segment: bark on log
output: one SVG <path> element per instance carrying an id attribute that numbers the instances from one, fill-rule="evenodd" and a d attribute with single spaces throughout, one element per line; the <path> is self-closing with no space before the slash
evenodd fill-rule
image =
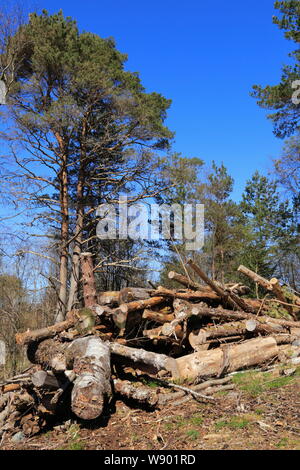
<path id="1" fill-rule="evenodd" d="M 93 257 L 92 253 L 82 253 L 81 256 L 82 279 L 83 289 L 84 305 L 88 308 L 93 306 L 97 304 L 97 297 L 95 280 L 93 262 Z"/>
<path id="2" fill-rule="evenodd" d="M 148 366 L 156 372 L 163 370 L 176 374 L 176 363 L 175 359 L 169 357 L 163 354 L 159 354 L 142 349 L 138 349 L 129 347 L 115 343 L 110 344 L 111 351 L 113 356 L 117 356 L 122 359 L 126 359 L 128 360 L 139 368 L 144 366 Z"/>
<path id="3" fill-rule="evenodd" d="M 62 372 L 67 369 L 67 365 L 65 355 L 65 351 L 67 347 L 67 343 L 62 343 L 53 339 L 47 339 L 40 342 L 30 343 L 27 350 L 27 356 L 30 362 L 34 364 L 40 364 L 45 369 L 51 369 L 57 372 Z"/>
<path id="4" fill-rule="evenodd" d="M 161 326 L 159 327 L 147 330 L 143 330 L 143 336 L 148 337 L 150 339 L 158 338 L 160 335 L 162 331 L 162 327 Z"/>
<path id="5" fill-rule="evenodd" d="M 15 337 L 17 345 L 25 345 L 34 342 L 53 337 L 58 334 L 74 326 L 78 320 L 76 316 L 76 311 L 69 313 L 69 318 L 61 323 L 57 323 L 51 326 L 37 330 L 27 331 L 23 333 L 17 333 Z"/>
<path id="6" fill-rule="evenodd" d="M 153 295 L 159 296 L 170 297 L 176 299 L 180 299 L 197 302 L 201 301 L 205 302 L 214 301 L 221 302 L 221 298 L 214 292 L 208 290 L 206 291 L 184 292 L 180 292 L 173 290 L 167 289 L 161 286 L 159 286 Z"/>
<path id="7" fill-rule="evenodd" d="M 242 299 L 232 292 L 225 291 L 214 282 L 190 259 L 188 263 L 204 282 L 206 282 L 211 288 L 214 291 L 220 296 L 223 301 L 224 305 L 229 305 L 233 308 L 237 309 L 240 308 L 246 312 L 255 313 L 254 308 L 250 305 L 249 305 Z"/>
<path id="8" fill-rule="evenodd" d="M 246 267 L 242 265 L 240 265 L 237 270 L 241 273 L 245 275 L 264 288 L 268 290 L 272 290 L 272 288 L 269 281 Z"/>
<path id="9" fill-rule="evenodd" d="M 205 287 L 187 278 L 187 277 L 173 271 L 171 271 L 168 273 L 168 277 L 170 280 L 174 280 L 181 284 L 189 289 L 197 291 L 205 290 Z"/>
<path id="10" fill-rule="evenodd" d="M 165 302 L 165 298 L 160 296 L 157 296 L 144 300 L 135 301 L 123 304 L 120 305 L 119 310 L 123 313 L 127 314 L 138 310 L 142 310 L 146 308 L 150 308 L 154 306 L 158 305 L 164 302 Z"/>
<path id="11" fill-rule="evenodd" d="M 119 294 L 119 305 L 126 303 L 130 303 L 135 301 L 146 300 L 150 298 L 150 294 L 153 290 L 154 289 L 149 289 L 132 287 L 128 287 L 122 289 Z"/>
<path id="12" fill-rule="evenodd" d="M 274 334 L 286 331 L 281 325 L 274 324 L 273 326 L 263 324 L 255 320 L 247 320 L 237 322 L 226 323 L 200 329 L 199 333 L 195 334 L 194 332 L 190 333 L 189 337 L 189 341 L 191 345 L 194 349 L 212 339 L 227 337 L 238 335 L 245 335 L 249 332 L 253 332 L 260 333 L 264 335 L 270 334 Z"/>
<path id="13" fill-rule="evenodd" d="M 152 307 L 160 304 L 166 300 L 162 297 L 153 297 L 148 299 L 135 301 L 129 303 L 121 304 L 118 308 L 114 310 L 112 317 L 114 322 L 117 327 L 121 330 L 120 335 L 124 334 L 126 328 L 130 328 L 130 325 L 134 326 L 135 321 L 130 321 L 130 324 L 128 324 L 129 320 L 129 316 L 132 317 L 132 313 L 133 314 L 142 310 L 148 307 Z M 130 320 L 136 320 L 134 317 Z"/>
<path id="14" fill-rule="evenodd" d="M 108 291 L 100 293 L 97 297 L 99 305 L 113 308 L 118 306 L 119 304 L 119 296 L 120 292 L 118 291 Z"/>
<path id="15" fill-rule="evenodd" d="M 86 337 L 74 341 L 68 351 L 75 357 L 73 369 L 77 376 L 72 392 L 72 410 L 80 419 L 89 420 L 95 419 L 102 414 L 104 406 L 111 395 L 111 379 L 110 350 L 109 345 L 98 338 L 92 337 Z"/>
<path id="16" fill-rule="evenodd" d="M 145 309 L 142 316 L 143 319 L 147 319 L 157 323 L 162 324 L 169 322 L 171 322 L 175 318 L 173 314 L 162 314 L 162 313 L 147 309 Z"/>
<path id="17" fill-rule="evenodd" d="M 192 314 L 198 316 L 206 316 L 211 317 L 216 319 L 233 320 L 254 320 L 262 324 L 277 325 L 281 325 L 286 328 L 300 327 L 300 322 L 292 321 L 270 317 L 265 315 L 258 317 L 249 313 L 237 311 L 233 311 L 221 308 L 213 309 L 208 307 L 198 306 L 194 305 L 192 309 Z"/>
<path id="18" fill-rule="evenodd" d="M 184 336 L 184 331 L 177 320 L 172 321 L 174 322 L 164 324 L 161 329 L 162 335 L 166 336 L 170 336 L 173 335 L 177 338 L 182 339 Z"/>
<path id="19" fill-rule="evenodd" d="M 155 407 L 158 403 L 159 397 L 158 393 L 158 389 L 154 390 L 143 386 L 134 386 L 131 382 L 115 379 L 113 382 L 115 391 L 123 397 L 134 401 L 141 405 L 146 405 L 151 407 Z"/>
<path id="20" fill-rule="evenodd" d="M 277 356 L 278 352 L 278 347 L 275 339 L 270 336 L 265 338 L 258 338 L 246 341 L 240 344 L 223 347 L 207 351 L 198 352 L 176 359 L 178 378 L 183 378 L 196 379 L 213 376 L 221 376 L 224 372 L 229 373 L 243 368 L 261 364 Z"/>

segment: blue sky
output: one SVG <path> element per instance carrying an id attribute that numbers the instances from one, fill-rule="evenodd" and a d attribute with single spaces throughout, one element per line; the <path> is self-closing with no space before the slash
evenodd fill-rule
<path id="1" fill-rule="evenodd" d="M 80 29 L 96 33 L 103 37 L 114 36 L 119 50 L 128 54 L 127 69 L 140 72 L 142 82 L 148 91 L 156 91 L 173 100 L 168 116 L 167 125 L 176 132 L 174 149 L 190 157 L 197 156 L 209 163 L 213 160 L 225 163 L 235 180 L 234 198 L 239 198 L 246 181 L 257 168 L 264 173 L 272 167 L 271 160 L 280 154 L 282 142 L 273 136 L 271 123 L 266 119 L 266 112 L 258 107 L 249 93 L 253 84 L 276 84 L 280 78 L 281 67 L 288 60 L 287 55 L 294 45 L 284 38 L 283 33 L 272 22 L 274 0 L 259 0 L 244 2 L 240 0 L 222 1 L 187 0 L 181 3 L 167 0 L 147 2 L 133 0 L 125 2 L 118 0 L 111 2 L 95 0 L 38 0 L 37 5 L 52 13 L 62 8 L 65 14 L 77 19 Z"/>

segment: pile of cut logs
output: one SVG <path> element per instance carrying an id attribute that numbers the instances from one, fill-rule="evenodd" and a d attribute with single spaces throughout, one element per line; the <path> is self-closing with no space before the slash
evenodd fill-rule
<path id="1" fill-rule="evenodd" d="M 266 280 L 243 266 L 237 270 L 267 290 L 267 295 L 261 300 L 247 298 L 249 288 L 240 283 L 223 285 L 211 280 L 191 259 L 186 265 L 186 276 L 173 272 L 169 272 L 169 278 L 178 284 L 178 289 L 167 289 L 149 282 L 149 288 L 125 288 L 118 292 L 96 292 L 92 255 L 84 253 L 81 259 L 84 308 L 70 311 L 64 321 L 42 329 L 17 333 L 16 338 L 18 345 L 27 346 L 27 355 L 32 365 L 28 370 L 0 385 L 0 437 L 21 430 L 28 437 L 40 431 L 45 426 L 71 416 L 86 420 L 93 420 L 109 413 L 111 401 L 120 399 L 149 408 L 159 407 L 171 400 L 172 405 L 195 399 L 210 402 L 218 399 L 214 396 L 216 391 L 233 389 L 230 373 L 256 366 L 267 366 L 276 362 L 285 348 L 292 348 L 300 353 L 300 300 L 292 291 L 288 297 L 277 279 Z M 268 315 L 271 306 L 277 305 L 285 309 L 285 314 L 279 318 Z M 198 283 L 189 278 L 191 273 L 197 275 Z"/>

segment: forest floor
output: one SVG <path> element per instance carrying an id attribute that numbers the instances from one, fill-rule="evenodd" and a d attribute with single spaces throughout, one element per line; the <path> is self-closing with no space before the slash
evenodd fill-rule
<path id="1" fill-rule="evenodd" d="M 101 421 L 87 426 L 74 420 L 63 425 L 57 425 L 53 429 L 36 436 L 26 439 L 19 443 L 12 443 L 11 439 L 2 441 L 1 449 L 30 450 L 188 450 L 221 450 L 225 449 L 238 450 L 274 450 L 279 449 L 300 450 L 300 367 L 290 376 L 281 376 L 279 368 L 271 372 L 259 372 L 251 371 L 234 375 L 236 390 L 217 394 L 218 401 L 214 404 L 199 403 L 193 400 L 181 405 L 169 405 L 151 412 L 126 406 L 122 401 L 116 401 L 109 416 L 105 416 Z"/>

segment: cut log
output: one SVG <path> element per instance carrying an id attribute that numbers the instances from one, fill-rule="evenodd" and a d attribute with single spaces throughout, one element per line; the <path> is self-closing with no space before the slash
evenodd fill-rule
<path id="1" fill-rule="evenodd" d="M 224 372 L 229 373 L 244 368 L 263 363 L 277 356 L 278 352 L 278 347 L 275 339 L 270 336 L 265 338 L 257 338 L 246 341 L 236 345 L 230 345 L 207 351 L 198 352 L 176 359 L 178 378 L 197 379 L 214 376 L 221 376 Z"/>
<path id="2" fill-rule="evenodd" d="M 82 279 L 83 289 L 84 305 L 88 308 L 93 306 L 97 304 L 97 297 L 95 280 L 94 271 L 93 261 L 93 257 L 92 253 L 82 253 L 81 256 Z"/>
<path id="3" fill-rule="evenodd" d="M 193 304 L 185 300 L 181 299 L 175 299 L 173 303 L 174 313 L 176 320 L 183 321 L 188 319 L 192 314 L 192 312 Z"/>
<path id="4" fill-rule="evenodd" d="M 105 405 L 111 395 L 111 377 L 110 354 L 109 343 L 104 343 L 101 339 L 93 337 L 86 337 L 74 341 L 68 349 L 68 354 L 74 357 L 74 362 L 73 369 L 77 376 L 72 392 L 72 411 L 80 418 L 86 420 L 92 420 L 98 418 L 102 413 Z"/>
<path id="5" fill-rule="evenodd" d="M 130 303 L 135 301 L 146 300 L 150 298 L 150 294 L 153 290 L 154 289 L 150 289 L 131 287 L 126 287 L 128 288 L 123 288 L 119 293 L 119 305 L 126 303 Z"/>
<path id="6" fill-rule="evenodd" d="M 256 321 L 262 324 L 276 325 L 280 325 L 286 328 L 300 327 L 300 322 L 293 321 L 275 318 L 264 315 L 258 317 L 249 313 L 237 311 L 233 311 L 221 308 L 213 309 L 208 307 L 198 306 L 194 305 L 192 309 L 192 314 L 198 316 L 206 316 L 217 319 L 232 320 L 245 320 L 247 319 Z"/>
<path id="7" fill-rule="evenodd" d="M 262 287 L 270 291 L 272 290 L 272 288 L 269 281 L 261 276 L 242 265 L 240 265 L 237 270 L 241 273 L 245 275 L 249 278 L 253 280 L 254 282 L 258 284 Z"/>
<path id="8" fill-rule="evenodd" d="M 141 405 L 146 405 L 151 407 L 155 407 L 158 403 L 159 397 L 158 393 L 159 389 L 154 390 L 144 386 L 134 386 L 131 382 L 117 379 L 113 380 L 115 391 L 124 398 L 132 400 L 136 402 Z"/>
<path id="9" fill-rule="evenodd" d="M 153 297 L 148 299 L 135 301 L 129 303 L 121 304 L 118 308 L 114 310 L 112 317 L 114 322 L 117 327 L 121 330 L 120 335 L 121 337 L 125 333 L 125 329 L 131 329 L 139 318 L 133 317 L 133 313 L 138 312 L 146 308 L 155 306 L 160 304 L 166 300 L 162 297 Z"/>
<path id="10" fill-rule="evenodd" d="M 134 301 L 129 303 L 125 303 L 120 305 L 119 310 L 123 313 L 127 314 L 134 311 L 146 309 L 144 308 L 150 308 L 154 306 L 158 305 L 164 302 L 165 301 L 164 297 L 158 296 L 156 296 L 145 300 Z"/>
<path id="11" fill-rule="evenodd" d="M 25 345 L 34 342 L 53 337 L 62 332 L 74 326 L 78 320 L 76 314 L 76 310 L 68 314 L 69 318 L 64 321 L 45 328 L 40 329 L 31 331 L 30 330 L 23 333 L 17 333 L 15 337 L 16 339 L 16 343 L 20 345 Z"/>
<path id="12" fill-rule="evenodd" d="M 53 339 L 47 339 L 40 342 L 30 343 L 27 349 L 27 356 L 30 362 L 34 364 L 40 364 L 43 368 L 47 369 L 51 369 L 57 372 L 61 372 L 66 371 L 67 367 L 65 355 L 66 343 L 62 343 Z"/>
<path id="13" fill-rule="evenodd" d="M 170 280 L 174 280 L 189 289 L 197 291 L 204 289 L 205 289 L 204 286 L 201 285 L 187 278 L 187 277 L 173 271 L 171 271 L 168 273 L 168 277 Z"/>
<path id="14" fill-rule="evenodd" d="M 210 279 L 192 260 L 189 260 L 188 263 L 204 282 L 206 282 L 216 294 L 218 294 L 223 301 L 224 305 L 228 305 L 235 309 L 239 309 L 240 308 L 245 311 L 252 313 L 256 313 L 255 309 L 245 301 L 239 297 L 232 291 L 226 291 L 217 284 Z"/>
<path id="15" fill-rule="evenodd" d="M 143 370 L 146 365 L 146 372 L 149 368 L 156 373 L 163 370 L 176 374 L 176 363 L 175 359 L 169 357 L 163 354 L 159 354 L 141 349 L 133 348 L 122 345 L 115 343 L 111 343 L 110 346 L 112 355 L 124 360 L 129 360 L 129 362 L 142 370 Z"/>
<path id="16" fill-rule="evenodd" d="M 52 390 L 56 390 L 56 389 L 60 388 L 60 383 L 58 379 L 52 374 L 46 372 L 46 371 L 40 370 L 42 371 L 36 371 L 32 376 L 32 382 L 35 387 L 40 388 L 44 388 Z"/>
<path id="17" fill-rule="evenodd" d="M 176 320 L 172 321 L 174 322 L 169 323 L 165 323 L 162 327 L 161 331 L 163 336 L 169 336 L 173 335 L 175 338 L 179 338 L 180 339 L 184 338 L 184 331 L 182 327 L 180 326 L 178 321 Z"/>
<path id="18" fill-rule="evenodd" d="M 158 338 L 160 335 L 162 331 L 162 327 L 161 326 L 159 327 L 143 331 L 143 336 L 148 337 L 150 339 Z"/>
<path id="19" fill-rule="evenodd" d="M 153 295 L 159 296 L 170 297 L 176 299 L 180 299 L 197 302 L 201 301 L 205 302 L 214 301 L 221 302 L 221 297 L 216 294 L 216 293 L 209 290 L 205 291 L 199 291 L 191 292 L 193 291 L 185 292 L 181 292 L 173 290 L 167 289 L 161 286 L 159 286 Z"/>
<path id="20" fill-rule="evenodd" d="M 175 318 L 173 314 L 165 314 L 151 310 L 147 309 L 145 309 L 142 316 L 143 319 L 147 319 L 157 323 L 162 324 L 169 322 L 171 322 Z"/>
<path id="21" fill-rule="evenodd" d="M 105 306 L 113 308 L 118 306 L 119 304 L 119 296 L 120 292 L 118 291 L 107 291 L 101 293 L 97 296 L 98 304 L 101 306 Z"/>
<path id="22" fill-rule="evenodd" d="M 227 323 L 217 325 L 200 329 L 199 333 L 196 335 L 193 331 L 189 336 L 189 341 L 191 345 L 194 349 L 212 339 L 227 337 L 238 335 L 245 335 L 249 332 L 254 333 L 254 332 L 259 333 L 265 335 L 270 334 L 274 334 L 286 331 L 281 325 L 274 324 L 273 326 L 267 325 L 251 319 L 237 322 Z"/>

